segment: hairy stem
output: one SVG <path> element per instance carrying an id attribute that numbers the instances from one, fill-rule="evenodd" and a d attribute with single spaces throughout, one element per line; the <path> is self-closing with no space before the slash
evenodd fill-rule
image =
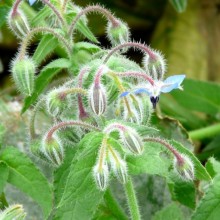
<path id="1" fill-rule="evenodd" d="M 110 189 L 107 189 L 104 195 L 104 198 L 106 203 L 108 207 L 112 213 L 117 219 L 124 220 L 128 220 L 128 218 L 121 207 L 118 203 Z"/>
<path id="2" fill-rule="evenodd" d="M 157 58 L 151 49 L 145 45 L 140 43 L 134 42 L 127 42 L 123 44 L 121 44 L 119 45 L 110 50 L 110 51 L 105 58 L 103 62 L 103 64 L 107 63 L 109 59 L 113 54 L 122 49 L 127 47 L 136 48 L 137 48 L 146 53 L 151 57 L 149 58 L 156 60 L 154 59 L 158 59 Z"/>
<path id="3" fill-rule="evenodd" d="M 188 133 L 190 138 L 193 140 L 201 140 L 205 138 L 209 138 L 215 136 L 220 133 L 220 123 L 216 123 L 216 124 L 208 126 L 208 127 L 203 128 L 192 131 L 191 131 Z"/>
<path id="4" fill-rule="evenodd" d="M 49 6 L 56 15 L 59 20 L 64 27 L 66 26 L 65 22 L 61 14 L 60 13 L 53 4 L 51 4 L 49 0 L 41 0 L 44 4 L 48 5 L 48 8 Z"/>
<path id="5" fill-rule="evenodd" d="M 118 72 L 114 74 L 118 75 L 116 76 L 123 77 L 130 77 L 141 78 L 147 81 L 152 85 L 154 85 L 154 80 L 149 76 L 145 73 L 135 72 Z"/>
<path id="6" fill-rule="evenodd" d="M 127 199 L 130 212 L 131 216 L 131 219 L 134 220 L 140 220 L 141 218 L 140 212 L 139 209 L 137 200 L 135 192 L 131 178 L 132 177 L 129 177 L 127 182 L 124 186 L 126 194 Z"/>
<path id="7" fill-rule="evenodd" d="M 89 115 L 88 114 L 85 109 L 83 103 L 82 97 L 79 93 L 78 95 L 78 103 L 79 113 L 79 117 L 80 119 L 85 118 Z M 89 68 L 86 67 L 82 69 L 79 74 L 78 83 L 78 85 L 81 89 L 83 85 L 83 78 L 85 74 L 89 71 Z"/>
<path id="8" fill-rule="evenodd" d="M 12 16 L 16 15 L 17 13 L 17 8 L 18 10 L 19 4 L 23 1 L 21 0 L 16 0 L 12 8 Z"/>
<path id="9" fill-rule="evenodd" d="M 19 57 L 20 59 L 24 59 L 26 54 L 26 51 L 30 42 L 32 38 L 35 34 L 43 32 L 45 33 L 49 33 L 51 34 L 59 40 L 62 44 L 66 50 L 67 53 L 70 58 L 71 56 L 72 51 L 70 46 L 69 45 L 69 44 L 62 35 L 59 34 L 51 28 L 45 27 L 38 27 L 31 30 L 23 41 L 21 45 L 21 48 L 19 52 Z"/>
<path id="10" fill-rule="evenodd" d="M 182 164 L 184 163 L 184 159 L 179 152 L 175 149 L 170 144 L 163 140 L 159 138 L 156 138 L 151 137 L 147 138 L 144 138 L 143 141 L 148 142 L 155 142 L 159 143 L 167 148 L 176 158 L 179 163 Z"/>
<path id="11" fill-rule="evenodd" d="M 93 5 L 95 6 L 89 6 L 85 8 L 79 13 L 77 15 L 73 21 L 72 22 L 69 29 L 68 34 L 70 36 L 74 35 L 73 34 L 74 28 L 75 28 L 77 23 L 82 16 L 88 14 L 90 12 L 98 12 L 102 14 L 110 21 L 111 21 L 111 22 L 113 26 L 117 26 L 118 25 L 118 21 L 111 13 L 111 12 L 104 8 L 98 5 Z"/>
<path id="12" fill-rule="evenodd" d="M 65 122 L 61 122 L 55 125 L 51 128 L 50 129 L 47 134 L 46 139 L 47 141 L 52 139 L 53 133 L 62 128 L 77 126 L 87 129 L 99 131 L 101 130 L 95 126 L 91 125 L 90 124 L 79 121 L 67 121 Z"/>

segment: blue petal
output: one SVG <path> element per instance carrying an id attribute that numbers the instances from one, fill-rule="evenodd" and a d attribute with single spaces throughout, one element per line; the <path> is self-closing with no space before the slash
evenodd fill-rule
<path id="1" fill-rule="evenodd" d="M 147 93 L 149 96 L 150 94 L 150 92 L 145 88 L 139 88 L 135 90 L 134 93 L 134 94 Z"/>
<path id="2" fill-rule="evenodd" d="M 130 92 L 126 91 L 127 92 L 123 92 L 120 96 L 120 97 L 124 97 L 128 95 Z"/>
<path id="3" fill-rule="evenodd" d="M 174 89 L 178 89 L 183 81 L 185 77 L 185 75 L 174 75 L 176 76 L 171 76 L 167 78 L 164 82 L 164 86 L 161 88 L 161 92 L 166 93 L 167 93 L 173 90 Z"/>
<path id="4" fill-rule="evenodd" d="M 28 0 L 30 5 L 32 6 L 37 0 Z"/>

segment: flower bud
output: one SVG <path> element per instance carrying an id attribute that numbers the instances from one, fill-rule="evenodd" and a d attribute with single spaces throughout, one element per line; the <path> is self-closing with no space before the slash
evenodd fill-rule
<path id="1" fill-rule="evenodd" d="M 118 152 L 117 152 L 113 149 L 111 147 L 111 150 L 109 150 L 109 158 L 111 166 L 112 169 L 114 174 L 121 183 L 124 184 L 127 182 L 127 176 L 128 178 L 127 169 L 126 162 L 123 160 L 121 158 Z"/>
<path id="2" fill-rule="evenodd" d="M 93 175 L 95 179 L 96 184 L 100 190 L 104 191 L 106 188 L 108 184 L 109 177 L 109 173 L 108 166 L 105 164 L 96 164 L 93 170 Z"/>
<path id="3" fill-rule="evenodd" d="M 188 181 L 192 181 L 194 178 L 194 166 L 191 160 L 186 156 L 181 154 L 181 159 L 177 159 L 175 156 L 174 161 L 174 168 L 175 170 L 183 180 Z"/>
<path id="4" fill-rule="evenodd" d="M 113 23 L 109 21 L 107 27 L 107 36 L 110 41 L 111 42 L 113 46 L 119 45 L 129 41 L 130 36 L 130 32 L 128 27 L 127 24 L 118 19 L 117 20 L 117 24 L 113 24 Z"/>
<path id="5" fill-rule="evenodd" d="M 166 70 L 166 65 L 165 60 L 163 56 L 163 55 L 158 52 L 154 51 L 152 51 L 152 56 L 146 55 L 145 56 L 143 59 L 143 64 L 145 68 L 149 75 L 153 77 L 155 79 L 162 79 L 164 74 Z"/>
<path id="6" fill-rule="evenodd" d="M 42 152 L 47 158 L 50 161 L 56 166 L 60 166 L 63 160 L 64 156 L 64 152 L 62 144 L 60 140 L 57 136 L 49 138 L 50 139 L 45 138 L 48 136 L 46 135 L 47 136 L 43 139 L 42 148 Z"/>
<path id="7" fill-rule="evenodd" d="M 0 219 L 3 220 L 21 220 L 25 219 L 26 213 L 24 211 L 23 206 L 19 204 L 14 204 L 16 205 L 12 205 L 7 208 L 1 212 L 0 213 Z"/>
<path id="8" fill-rule="evenodd" d="M 29 22 L 28 21 L 24 13 L 19 9 L 18 8 L 15 12 L 13 7 L 8 16 L 8 22 L 9 26 L 11 29 L 19 39 L 23 39 L 27 34 L 30 30 Z"/>
<path id="9" fill-rule="evenodd" d="M 103 114 L 106 110 L 107 103 L 106 92 L 104 88 L 101 84 L 98 84 L 98 85 L 94 83 L 91 87 L 89 94 L 89 103 L 93 112 L 97 115 L 99 116 Z"/>
<path id="10" fill-rule="evenodd" d="M 22 94 L 29 96 L 32 95 L 32 94 L 34 90 L 35 77 L 36 67 L 32 59 L 28 57 L 24 57 L 26 58 L 21 60 L 20 59 L 16 59 L 13 61 L 11 70 L 12 72 L 12 76 L 15 82 L 16 86 Z"/>
<path id="11" fill-rule="evenodd" d="M 143 150 L 143 145 L 142 141 L 140 137 L 136 131 L 130 128 L 129 128 L 122 132 L 120 132 L 121 138 L 124 144 L 125 148 L 125 149 L 134 154 L 138 155 L 142 154 Z"/>
<path id="12" fill-rule="evenodd" d="M 57 88 L 59 89 L 55 89 L 49 92 L 46 98 L 46 102 L 47 110 L 49 113 L 51 115 L 55 117 L 61 114 L 67 106 L 67 94 L 63 88 Z"/>

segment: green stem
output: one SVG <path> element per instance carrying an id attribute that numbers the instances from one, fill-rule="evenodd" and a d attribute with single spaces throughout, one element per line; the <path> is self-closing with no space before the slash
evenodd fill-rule
<path id="1" fill-rule="evenodd" d="M 203 128 L 192 131 L 191 131 L 188 133 L 190 138 L 193 140 L 201 140 L 205 138 L 209 138 L 214 136 L 220 134 L 220 123 L 219 123 Z"/>
<path id="2" fill-rule="evenodd" d="M 131 178 L 132 177 L 129 177 L 127 183 L 125 185 L 125 190 L 127 198 L 128 203 L 131 216 L 131 219 L 134 220 L 140 220 L 141 218 L 140 212 L 138 206 L 138 204 L 135 192 Z"/>
<path id="3" fill-rule="evenodd" d="M 111 191 L 109 188 L 108 191 L 107 189 L 104 196 L 105 202 L 106 200 L 107 205 L 110 210 L 114 215 L 117 219 L 124 220 L 128 220 L 128 218 L 121 207 L 118 203 Z"/>

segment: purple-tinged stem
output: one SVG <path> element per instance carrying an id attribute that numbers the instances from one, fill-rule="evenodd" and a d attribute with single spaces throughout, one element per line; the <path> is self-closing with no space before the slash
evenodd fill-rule
<path id="1" fill-rule="evenodd" d="M 54 5 L 49 2 L 51 1 L 47 0 L 40 0 L 45 4 L 49 6 L 47 7 L 50 7 L 54 13 L 55 13 L 57 17 L 60 21 L 63 26 L 65 26 L 65 22 L 61 15 Z"/>
<path id="2" fill-rule="evenodd" d="M 121 44 L 117 46 L 110 50 L 110 51 L 107 55 L 103 62 L 103 64 L 107 63 L 107 62 L 112 55 L 119 50 L 120 50 L 126 47 L 137 48 L 146 53 L 150 56 L 151 59 L 156 60 L 157 58 L 156 56 L 150 48 L 143 44 L 135 42 L 128 42 Z"/>
<path id="3" fill-rule="evenodd" d="M 77 23 L 81 17 L 82 16 L 87 14 L 91 12 L 98 12 L 102 14 L 111 22 L 114 27 L 119 25 L 119 23 L 117 19 L 111 14 L 111 12 L 104 8 L 98 5 L 93 5 L 95 6 L 89 6 L 85 8 L 80 12 L 79 12 L 75 18 L 72 22 L 69 29 L 68 34 L 70 36 L 72 36 L 73 32 L 74 29 Z"/>
<path id="4" fill-rule="evenodd" d="M 104 129 L 104 133 L 107 133 L 108 134 L 113 131 L 118 130 L 124 132 L 127 130 L 126 126 L 123 125 L 118 123 L 114 123 L 112 124 L 111 124 Z"/>
<path id="5" fill-rule="evenodd" d="M 154 81 L 151 77 L 144 73 L 134 72 L 117 72 L 116 75 L 122 77 L 131 77 L 142 78 L 149 82 L 151 85 L 154 85 Z"/>
<path id="6" fill-rule="evenodd" d="M 143 141 L 146 142 L 155 142 L 159 143 L 164 146 L 175 156 L 177 160 L 180 165 L 184 164 L 185 160 L 184 162 L 184 159 L 178 151 L 171 146 L 173 145 L 171 145 L 165 141 L 159 138 L 156 138 L 150 137 L 148 138 L 144 138 Z"/>
<path id="7" fill-rule="evenodd" d="M 99 131 L 101 130 L 95 126 L 91 125 L 90 124 L 79 121 L 68 121 L 66 122 L 61 122 L 55 125 L 51 128 L 50 129 L 47 134 L 46 139 L 48 141 L 52 139 L 53 137 L 54 132 L 55 132 L 60 129 L 63 128 L 75 126 L 84 127 L 82 128 L 89 129 Z"/>
<path id="8" fill-rule="evenodd" d="M 82 98 L 81 94 L 78 94 L 78 102 L 79 114 L 79 118 L 82 119 L 88 117 L 88 113 L 86 111 L 84 107 Z M 85 67 L 87 68 L 83 68 L 80 72 L 79 75 L 78 84 L 79 88 L 82 88 L 83 82 L 83 78 L 85 74 L 89 71 L 89 68 Z"/>
<path id="9" fill-rule="evenodd" d="M 23 1 L 21 0 L 16 0 L 12 8 L 12 14 L 10 15 L 15 16 L 17 14 L 17 10 L 19 6 L 19 4 Z"/>

